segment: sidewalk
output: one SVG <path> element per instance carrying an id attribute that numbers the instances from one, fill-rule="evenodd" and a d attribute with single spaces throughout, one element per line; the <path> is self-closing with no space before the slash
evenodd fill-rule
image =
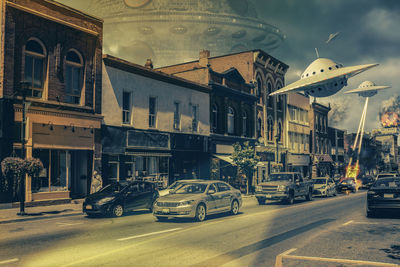
<path id="1" fill-rule="evenodd" d="M 72 200 L 71 203 L 54 205 L 39 206 L 29 207 L 25 207 L 25 211 L 28 215 L 22 216 L 17 215 L 21 208 L 0 209 L 0 224 L 10 223 L 23 221 L 27 221 L 38 220 L 46 218 L 53 218 L 67 216 L 72 216 L 82 214 L 82 205 L 83 199 L 79 199 L 75 200 Z"/>

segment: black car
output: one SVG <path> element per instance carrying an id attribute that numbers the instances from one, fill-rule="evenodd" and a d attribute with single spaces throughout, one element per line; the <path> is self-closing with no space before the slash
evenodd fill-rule
<path id="1" fill-rule="evenodd" d="M 362 183 L 361 186 L 361 188 L 369 189 L 372 185 L 374 183 L 375 179 L 374 177 L 369 175 L 364 175 L 366 176 L 362 176 L 360 179 Z"/>
<path id="2" fill-rule="evenodd" d="M 354 193 L 355 192 L 357 191 L 357 187 L 354 178 L 346 178 L 337 185 L 337 191 L 340 192 L 350 191 Z"/>
<path id="3" fill-rule="evenodd" d="M 158 196 L 158 191 L 153 183 L 144 181 L 134 181 L 130 182 L 126 181 L 122 181 L 118 182 L 114 182 L 106 186 L 99 191 L 88 196 L 83 203 L 83 212 L 89 216 L 99 214 L 108 215 L 118 217 L 122 216 L 127 211 L 139 209 L 147 209 L 152 210 L 153 204 Z"/>
<path id="4" fill-rule="evenodd" d="M 376 181 L 367 192 L 367 204 L 366 213 L 367 217 L 373 217 L 377 210 L 387 210 L 400 209 L 400 177 L 393 177 L 391 178 L 381 178 Z"/>

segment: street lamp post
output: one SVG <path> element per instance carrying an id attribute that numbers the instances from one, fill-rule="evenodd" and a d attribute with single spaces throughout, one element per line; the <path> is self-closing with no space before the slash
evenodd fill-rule
<path id="1" fill-rule="evenodd" d="M 26 115 L 30 102 L 26 102 L 26 98 L 27 92 L 29 88 L 30 83 L 24 81 L 20 83 L 20 93 L 22 97 L 22 110 L 21 131 L 21 157 L 24 161 L 26 158 L 25 140 L 26 126 Z M 24 175 L 21 179 L 20 190 L 20 212 L 16 214 L 22 216 L 26 215 L 25 211 L 25 207 L 24 203 L 25 199 L 25 178 L 26 180 L 25 173 Z"/>
<path id="2" fill-rule="evenodd" d="M 279 141 L 281 137 L 281 132 L 280 134 L 279 130 L 275 136 L 276 140 L 276 161 L 278 165 L 279 163 Z"/>

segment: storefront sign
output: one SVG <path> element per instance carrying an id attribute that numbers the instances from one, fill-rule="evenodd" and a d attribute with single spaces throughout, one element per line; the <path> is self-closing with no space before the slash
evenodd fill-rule
<path id="1" fill-rule="evenodd" d="M 169 134 L 165 133 L 148 132 L 142 131 L 128 130 L 127 133 L 127 147 L 130 148 L 142 148 L 165 149 L 170 149 L 170 138 Z"/>
<path id="2" fill-rule="evenodd" d="M 291 164 L 293 166 L 308 166 L 310 162 L 310 158 L 309 155 L 301 155 L 289 154 L 288 157 L 288 164 Z"/>

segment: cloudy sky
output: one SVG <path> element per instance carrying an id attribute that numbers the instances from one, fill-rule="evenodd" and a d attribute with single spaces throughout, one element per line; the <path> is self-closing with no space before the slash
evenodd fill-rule
<path id="1" fill-rule="evenodd" d="M 287 37 L 280 47 L 269 53 L 273 56 L 288 64 L 290 67 L 286 77 L 286 85 L 298 79 L 303 70 L 316 58 L 315 48 L 318 48 L 320 57 L 327 57 L 346 66 L 370 63 L 379 63 L 379 66 L 350 79 L 347 87 L 333 97 L 321 98 L 316 101 L 330 103 L 332 107 L 330 125 L 353 132 L 357 130 L 365 99 L 354 95 L 343 95 L 344 91 L 355 88 L 366 79 L 372 81 L 378 85 L 388 85 L 393 87 L 382 92 L 370 99 L 365 129 L 369 131 L 380 126 L 378 119 L 379 113 L 385 105 L 399 105 L 400 79 L 400 0 L 267 0 L 251 0 L 255 6 L 259 17 L 266 22 L 278 27 Z M 88 7 L 88 0 L 61 0 L 59 1 L 78 9 Z M 326 44 L 329 34 L 339 32 L 337 38 Z M 231 1 L 238 2 L 247 0 L 212 0 L 216 1 Z M 123 1 L 121 0 L 107 0 L 111 1 Z"/>

